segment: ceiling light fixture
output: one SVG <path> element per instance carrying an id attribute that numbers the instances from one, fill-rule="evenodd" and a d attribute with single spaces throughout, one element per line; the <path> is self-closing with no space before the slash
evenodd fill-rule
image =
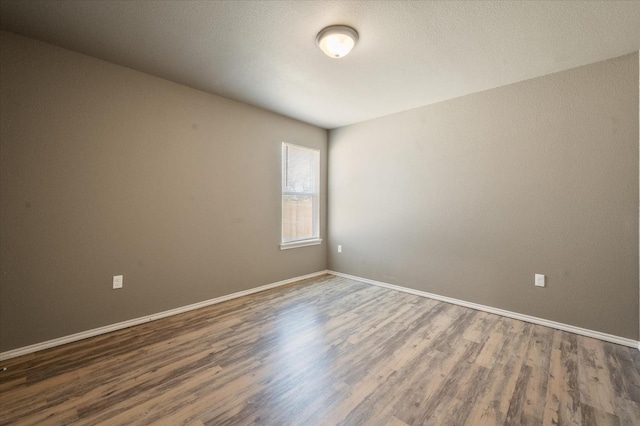
<path id="1" fill-rule="evenodd" d="M 336 25 L 327 27 L 319 32 L 316 38 L 317 46 L 328 56 L 334 58 L 340 58 L 347 55 L 351 51 L 358 39 L 358 34 L 356 30 L 346 26 Z"/>

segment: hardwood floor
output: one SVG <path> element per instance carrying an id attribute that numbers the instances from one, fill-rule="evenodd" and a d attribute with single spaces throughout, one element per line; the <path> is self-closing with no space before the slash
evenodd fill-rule
<path id="1" fill-rule="evenodd" d="M 0 424 L 65 424 L 321 425 L 558 425 L 640 425 L 640 351 L 503 317 L 332 276 L 325 276 L 32 354 L 0 363 L 7 370 L 0 373 Z"/>

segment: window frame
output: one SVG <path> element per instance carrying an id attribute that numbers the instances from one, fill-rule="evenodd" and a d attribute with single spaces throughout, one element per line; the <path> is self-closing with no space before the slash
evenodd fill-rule
<path id="1" fill-rule="evenodd" d="M 321 154 L 321 150 L 286 142 L 282 142 L 281 147 L 281 185 L 280 204 L 281 208 L 280 215 L 281 219 L 280 248 L 282 250 L 321 244 L 322 240 L 320 237 L 320 172 Z M 312 237 L 288 241 L 284 241 L 284 217 L 283 200 L 286 195 L 303 195 L 307 196 L 311 195 L 312 201 Z M 285 182 L 287 170 L 287 166 L 286 155 L 288 146 L 301 150 L 310 151 L 318 155 L 312 165 L 312 169 L 314 188 L 314 193 L 289 191 L 285 191 Z"/>

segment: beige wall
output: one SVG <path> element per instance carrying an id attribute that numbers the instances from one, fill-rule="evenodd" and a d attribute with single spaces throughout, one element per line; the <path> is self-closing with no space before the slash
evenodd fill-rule
<path id="1" fill-rule="evenodd" d="M 9 33 L 0 33 L 0 197 L 0 352 L 326 269 L 326 245 L 280 251 L 280 160 L 282 140 L 322 150 L 322 182 L 326 182 L 326 131 L 282 116 Z M 124 274 L 124 289 L 111 290 L 111 280 L 115 274 Z M 326 207 L 322 203 L 321 234 L 326 231 Z"/>
<path id="2" fill-rule="evenodd" d="M 329 269 L 535 316 L 633 339 L 639 338 L 638 221 L 638 53 L 330 131 L 329 141 Z M 534 273 L 547 275 L 547 288 L 534 288 Z M 336 245 L 343 245 L 343 253 L 337 254 Z"/>
<path id="3" fill-rule="evenodd" d="M 639 335 L 638 225 L 639 61 L 635 54 L 346 127 L 330 132 L 330 246 L 316 246 L 280 251 L 280 142 L 285 141 L 322 150 L 322 183 L 327 177 L 326 131 L 278 115 L 22 37 L 0 31 L 0 352 L 321 270 L 328 266 L 335 270 L 636 339 Z M 124 290 L 111 290 L 111 276 L 124 273 Z M 533 273 L 547 274 L 547 288 L 533 286 Z M 322 203 L 321 238 L 327 229 L 326 206 Z M 328 200 L 325 184 L 321 199 Z"/>

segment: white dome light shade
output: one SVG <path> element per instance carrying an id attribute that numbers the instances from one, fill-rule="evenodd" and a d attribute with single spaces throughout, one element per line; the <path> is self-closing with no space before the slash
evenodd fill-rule
<path id="1" fill-rule="evenodd" d="M 358 33 L 352 28 L 345 26 L 331 26 L 325 28 L 319 32 L 316 38 L 317 44 L 326 55 L 333 58 L 340 58 L 347 55 L 351 51 L 358 39 Z"/>

